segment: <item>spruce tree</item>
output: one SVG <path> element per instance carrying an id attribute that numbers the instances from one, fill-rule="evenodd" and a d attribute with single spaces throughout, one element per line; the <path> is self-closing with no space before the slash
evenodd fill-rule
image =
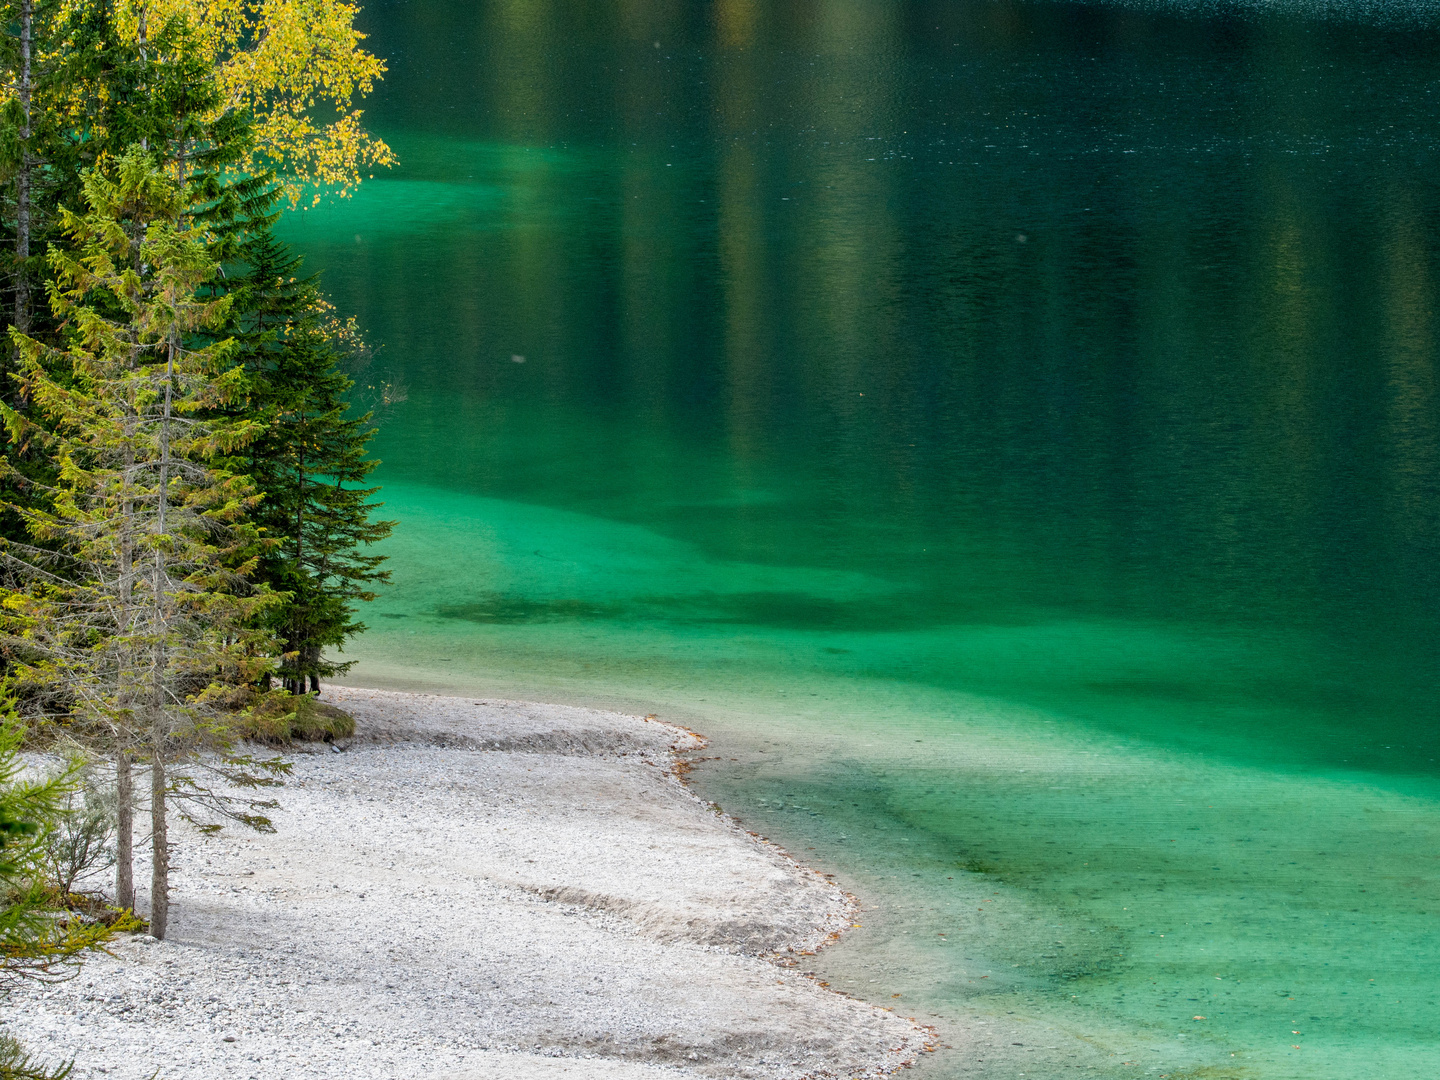
<path id="1" fill-rule="evenodd" d="M 257 579 L 287 598 L 272 609 L 270 625 L 284 647 L 277 673 L 291 694 L 320 690 L 320 680 L 349 668 L 324 654 L 365 628 L 356 618 L 356 603 L 374 599 L 373 587 L 390 580 L 381 557 L 367 550 L 390 533 L 395 522 L 374 520 L 376 488 L 364 484 L 378 462 L 366 456 L 372 413 L 355 414 L 347 397 L 354 383 L 342 370 L 348 333 L 336 325 L 314 279 L 300 277 L 301 261 L 266 228 L 243 248 L 248 267 L 234 287 L 239 354 L 251 379 L 247 407 L 263 431 L 248 447 L 245 467 L 263 496 L 253 520 L 276 542 L 260 555 Z"/>
<path id="2" fill-rule="evenodd" d="M 191 348 L 195 334 L 222 324 L 231 301 L 197 294 L 218 270 L 202 230 L 186 218 L 187 194 L 148 152 L 137 147 L 88 175 L 83 188 L 87 212 L 61 215 L 73 250 L 54 250 L 51 307 L 68 328 L 62 365 L 54 347 L 12 330 L 22 352 L 22 384 L 44 425 L 12 407 L 0 406 L 12 439 L 45 441 L 60 468 L 45 507 L 15 506 L 39 543 L 7 548 L 18 582 L 5 603 L 22 623 L 20 668 L 31 680 L 59 682 L 73 698 L 72 711 L 126 768 L 131 755 L 147 761 L 150 770 L 152 848 L 151 933 L 164 937 L 168 911 L 167 799 L 179 788 L 167 774 L 170 765 L 223 742 L 223 726 L 209 703 L 221 683 L 256 679 L 266 665 L 265 633 L 256 629 L 273 597 L 249 584 L 264 544 L 249 518 L 259 502 L 250 479 L 215 464 L 240 453 L 259 433 L 260 423 L 228 412 L 245 391 L 245 374 L 228 339 Z"/>
<path id="3" fill-rule="evenodd" d="M 252 225 L 249 218 L 273 204 L 269 177 L 234 175 L 234 166 L 250 154 L 254 138 L 246 115 L 220 109 L 221 95 L 187 18 L 172 17 L 139 40 L 125 33 L 109 0 L 0 0 L 0 76 L 10 93 L 0 96 L 0 247 L 12 247 L 15 259 L 0 261 L 11 294 L 0 310 L 0 326 L 6 330 L 6 349 L 0 352 L 0 398 L 23 410 L 27 405 L 13 376 L 19 359 L 7 328 L 56 344 L 57 324 L 44 300 L 50 268 L 45 251 L 68 242 L 59 226 L 59 207 L 80 205 L 82 176 L 103 156 L 116 157 L 136 142 L 158 153 L 168 170 L 191 191 L 188 212 L 206 221 L 218 241 L 232 240 Z M 8 501 L 24 502 L 33 492 L 23 477 L 53 482 L 53 462 L 34 446 L 2 447 L 19 474 L 4 495 Z M 0 535 L 23 539 L 25 530 L 12 515 L 0 513 Z"/>
<path id="4" fill-rule="evenodd" d="M 15 211 L 4 216 L 15 222 L 16 248 L 22 249 L 20 191 L 28 185 L 31 206 L 29 235 L 32 250 L 67 249 L 74 241 L 63 231 L 60 207 L 83 205 L 82 178 L 101 160 L 137 143 L 151 150 L 159 166 L 185 192 L 178 219 L 205 224 L 215 260 L 233 259 L 240 238 L 272 220 L 269 177 L 235 175 L 232 168 L 249 154 L 252 140 L 248 118 L 222 106 L 213 71 L 198 47 L 194 28 L 185 14 L 154 24 L 127 28 L 109 0 L 8 0 L 3 9 L 11 16 L 7 66 L 18 94 L 0 113 L 0 160 L 14 177 Z M 50 509 L 46 494 L 56 488 L 58 463 L 49 441 L 34 434 L 50 424 L 7 371 L 0 371 L 0 397 L 28 417 L 28 434 L 3 448 L 10 467 L 0 484 L 0 536 L 32 546 L 50 542 L 33 535 L 13 508 Z M 36 342 L 56 346 L 43 353 L 51 378 L 63 382 L 70 378 L 68 353 L 56 315 L 42 303 L 23 318 L 22 292 L 43 296 L 52 261 L 33 256 L 17 265 L 13 326 Z M 129 753 L 122 739 L 115 761 L 117 794 L 122 826 L 117 836 L 116 899 L 122 907 L 134 906 L 130 817 L 134 807 Z M 26 28 L 32 39 L 30 108 L 21 109 Z M 63 713 L 69 708 L 69 691 L 52 682 L 51 711 Z M 0 670 L 12 671 L 13 651 L 0 644 Z M 138 258 L 139 232 L 132 234 L 132 256 Z M 11 366 L 12 353 L 0 353 L 0 366 Z M 30 712 L 45 701 L 26 702 Z"/>

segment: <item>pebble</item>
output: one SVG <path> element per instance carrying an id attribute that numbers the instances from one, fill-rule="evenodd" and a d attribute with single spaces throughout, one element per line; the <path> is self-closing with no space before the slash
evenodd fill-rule
<path id="1" fill-rule="evenodd" d="M 472 1080 L 537 1080 L 560 1076 L 616 1080 L 685 1076 L 756 1080 L 883 1076 L 918 1057 L 927 1031 L 882 1009 L 832 992 L 785 966 L 788 958 L 819 948 L 855 919 L 846 894 L 694 797 L 672 771 L 675 755 L 701 746 L 694 734 L 651 720 L 594 710 L 335 687 L 323 697 L 357 716 L 357 736 L 332 752 L 298 754 L 270 835 L 225 831 L 211 838 L 177 823 L 170 939 L 129 938 L 87 962 L 78 978 L 55 988 L 22 987 L 3 1008 L 4 1029 L 52 1061 L 75 1057 L 74 1078 L 205 1080 L 218 1076 L 272 1080 L 393 1080 L 450 1075 Z"/>

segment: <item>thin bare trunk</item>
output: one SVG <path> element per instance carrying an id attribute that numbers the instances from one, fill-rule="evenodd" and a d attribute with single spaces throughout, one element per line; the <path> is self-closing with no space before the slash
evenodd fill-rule
<path id="1" fill-rule="evenodd" d="M 166 775 L 161 753 L 161 746 L 158 740 L 153 750 L 154 757 L 151 767 L 152 868 L 150 934 L 157 940 L 165 939 L 168 919 L 169 848 L 166 814 Z"/>
<path id="2" fill-rule="evenodd" d="M 305 644 L 306 633 L 308 629 L 303 614 L 308 609 L 308 605 L 298 607 L 302 617 L 296 621 L 296 666 L 297 672 L 296 685 L 291 692 L 298 695 L 307 693 L 307 666 L 309 651 Z M 301 477 L 300 497 L 296 500 L 295 517 L 295 564 L 298 569 L 303 567 L 304 510 L 305 505 L 303 481 L 304 473 L 304 451 L 303 444 L 297 448 L 297 475 Z"/>
<path id="3" fill-rule="evenodd" d="M 138 15 L 137 36 L 138 50 L 142 64 L 148 63 L 148 5 L 142 3 L 139 7 Z M 148 150 L 149 146 L 148 136 L 142 136 L 140 144 L 143 149 Z"/>
<path id="4" fill-rule="evenodd" d="M 162 419 L 159 429 L 160 463 L 158 490 L 157 525 L 158 533 L 163 536 L 166 530 L 168 502 L 168 485 L 171 462 L 171 429 L 173 421 L 173 394 L 176 352 L 178 348 L 178 333 L 172 329 L 167 344 L 167 361 L 165 373 Z M 158 614 L 161 595 L 161 582 L 163 563 L 163 545 L 156 548 L 154 603 Z"/>
<path id="5" fill-rule="evenodd" d="M 133 911 L 135 904 L 133 873 L 133 846 L 134 812 L 133 777 L 129 754 L 122 751 L 117 757 L 117 804 L 116 883 L 116 907 Z"/>
<path id="6" fill-rule="evenodd" d="M 122 491 L 119 546 L 120 571 L 118 581 L 120 596 L 118 628 L 122 636 L 134 633 L 137 614 L 134 603 L 134 579 L 135 511 L 131 490 L 135 462 L 132 436 L 135 419 L 135 406 L 132 398 L 127 401 L 126 435 L 121 476 Z M 120 746 L 117 752 L 117 795 L 116 906 L 134 912 L 135 902 L 133 845 L 134 825 L 134 803 L 132 761 L 127 746 L 130 732 L 123 727 L 115 734 Z M 123 708 L 134 703 L 125 692 L 126 678 L 124 671 L 129 662 L 129 656 L 118 665 L 117 704 Z M 139 350 L 132 343 L 129 367 L 135 366 Z"/>
<path id="7" fill-rule="evenodd" d="M 168 914 L 168 889 L 169 861 L 166 814 L 164 756 L 168 734 L 165 686 L 165 638 L 168 620 L 164 555 L 165 544 L 162 540 L 156 545 L 151 596 L 153 646 L 151 664 L 151 692 L 150 713 L 152 752 L 152 798 L 151 802 L 153 859 L 152 870 L 151 936 L 163 940 Z M 175 362 L 178 345 L 177 334 L 172 330 L 168 341 L 162 416 L 159 432 L 160 453 L 156 529 L 162 538 L 167 530 L 168 484 L 170 478 Z"/>
<path id="8" fill-rule="evenodd" d="M 22 333 L 27 333 L 30 325 L 31 294 L 27 262 L 30 257 L 32 223 L 31 198 L 33 161 L 31 156 L 29 142 L 32 134 L 31 117 L 32 104 L 33 0 L 22 0 L 20 8 L 20 68 L 17 94 L 22 116 L 20 136 L 20 160 L 16 177 L 16 283 L 14 301 L 13 324 Z M 0 393 L 10 394 L 11 388 L 7 377 L 0 387 Z M 18 344 L 14 356 L 18 368 Z"/>

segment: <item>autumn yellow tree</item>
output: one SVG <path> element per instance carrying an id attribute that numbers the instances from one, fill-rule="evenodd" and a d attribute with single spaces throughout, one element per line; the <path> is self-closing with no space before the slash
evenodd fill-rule
<path id="1" fill-rule="evenodd" d="M 369 94 L 386 70 L 385 62 L 362 47 L 365 36 L 353 26 L 359 7 L 343 0 L 120 0 L 116 11 L 120 31 L 143 45 L 155 28 L 180 15 L 194 28 L 193 46 L 213 69 L 222 96 L 217 111 L 238 110 L 253 116 L 254 146 L 239 168 L 252 174 L 273 169 L 279 176 L 292 205 L 307 196 L 318 201 L 320 189 L 347 195 L 371 169 L 395 162 L 391 148 L 364 129 L 357 101 Z"/>

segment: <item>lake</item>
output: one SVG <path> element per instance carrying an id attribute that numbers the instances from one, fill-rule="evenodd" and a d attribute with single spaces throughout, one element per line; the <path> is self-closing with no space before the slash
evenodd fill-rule
<path id="1" fill-rule="evenodd" d="M 372 0 L 360 20 L 391 69 L 366 116 L 402 160 L 351 199 L 290 216 L 282 229 L 378 348 L 362 384 L 404 388 L 377 437 L 395 583 L 367 612 L 351 681 L 608 705 L 658 714 L 712 737 L 696 790 L 858 893 L 864 926 L 815 961 L 827 982 L 940 1027 L 946 1045 L 917 1071 L 932 1078 L 1095 1075 L 1317 1080 L 1429 1075 L 1440 1062 L 1440 20 L 1419 5 L 1089 6 L 1049 3 L 714 0 Z M 974 1032 L 1016 1031 L 981 1062 Z"/>

